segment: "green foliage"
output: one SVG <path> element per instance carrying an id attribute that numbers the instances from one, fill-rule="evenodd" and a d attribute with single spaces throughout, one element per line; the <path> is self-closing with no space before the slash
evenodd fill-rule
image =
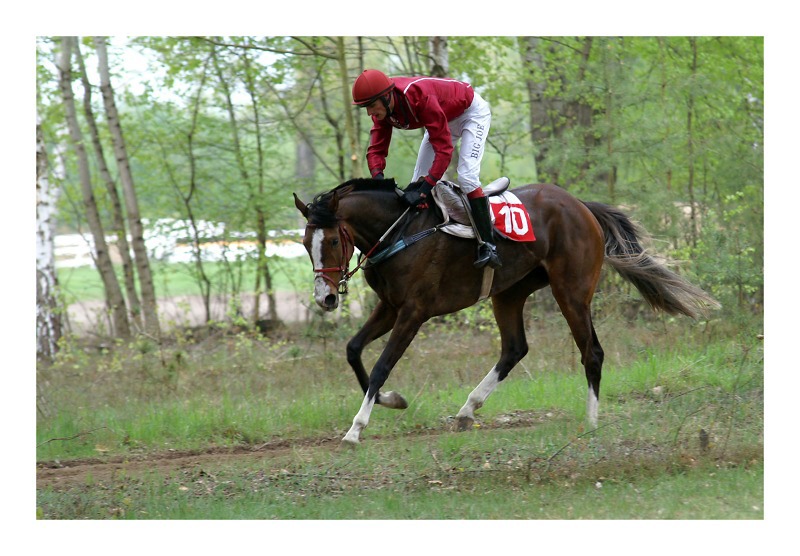
<path id="1" fill-rule="evenodd" d="M 740 309 L 750 308 L 754 313 L 763 311 L 764 280 L 763 217 L 763 200 L 760 187 L 747 186 L 742 190 L 725 197 L 720 205 L 720 213 L 711 209 L 705 216 L 707 221 L 696 247 L 687 247 L 677 253 L 695 261 L 696 272 L 702 279 L 705 286 L 722 301 L 724 307 Z"/>
<path id="2" fill-rule="evenodd" d="M 448 36 L 449 74 L 469 81 L 493 106 L 493 122 L 482 171 L 485 181 L 507 174 L 515 185 L 536 181 L 555 181 L 583 199 L 622 205 L 655 237 L 660 254 L 685 261 L 681 269 L 713 287 L 718 295 L 759 309 L 764 287 L 759 278 L 763 257 L 763 202 L 764 98 L 762 37 L 502 37 Z M 304 200 L 349 178 L 351 156 L 362 160 L 371 123 L 365 112 L 350 106 L 337 58 L 339 43 L 344 45 L 349 84 L 363 67 L 380 67 L 393 74 L 426 73 L 430 66 L 428 37 L 240 37 L 144 37 L 112 40 L 111 62 L 143 217 L 149 219 L 186 217 L 190 207 L 195 218 L 225 223 L 230 231 L 253 232 L 263 215 L 267 229 L 294 228 L 301 224 L 290 194 L 295 190 Z M 37 104 L 50 150 L 63 152 L 64 171 L 59 230 L 85 229 L 73 153 L 63 150 L 63 118 L 53 62 L 59 43 L 42 36 L 37 42 Z M 394 132 L 386 173 L 403 183 L 410 178 L 418 150 L 420 132 Z M 350 110 L 356 118 L 358 152 L 351 153 L 343 116 Z M 148 62 L 148 70 L 133 80 L 124 61 L 134 53 Z M 95 188 L 104 219 L 109 211 L 107 195 L 99 182 Z M 84 56 L 91 67 L 91 41 L 83 41 Z M 733 199 L 750 208 L 733 213 Z M 98 90 L 94 93 L 97 114 L 102 115 Z"/>

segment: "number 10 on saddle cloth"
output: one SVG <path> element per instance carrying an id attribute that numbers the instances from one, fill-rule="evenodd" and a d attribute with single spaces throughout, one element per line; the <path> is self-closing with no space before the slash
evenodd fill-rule
<path id="1" fill-rule="evenodd" d="M 510 192 L 505 192 L 502 194 L 489 197 L 494 223 L 496 230 L 509 239 L 521 242 L 530 242 L 535 241 L 535 238 L 529 214 L 526 208 L 514 194 Z"/>

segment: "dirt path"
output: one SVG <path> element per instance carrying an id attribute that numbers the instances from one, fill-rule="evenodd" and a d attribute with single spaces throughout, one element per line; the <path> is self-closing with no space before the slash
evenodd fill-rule
<path id="1" fill-rule="evenodd" d="M 91 458 L 66 461 L 37 462 L 36 481 L 37 489 L 50 487 L 59 491 L 86 485 L 89 478 L 97 482 L 110 482 L 116 475 L 137 476 L 154 472 L 164 475 L 174 474 L 182 470 L 202 468 L 212 469 L 224 464 L 254 462 L 287 456 L 297 449 L 316 450 L 352 450 L 341 446 L 341 436 L 337 436 L 275 441 L 257 446 L 242 446 L 226 448 L 213 447 L 203 450 L 158 452 L 102 458 Z M 481 430 L 500 429 L 529 428 L 558 417 L 550 412 L 517 411 L 495 417 L 491 422 L 481 423 Z M 451 433 L 451 424 L 438 429 L 415 431 L 405 434 L 404 438 L 428 439 Z M 363 442 L 372 444 L 394 442 L 398 437 L 371 436 Z"/>
<path id="2" fill-rule="evenodd" d="M 245 446 L 189 451 L 170 451 L 102 458 L 91 458 L 66 461 L 37 462 L 36 483 L 38 489 L 49 487 L 59 490 L 85 485 L 89 477 L 98 482 L 107 482 L 117 475 L 135 476 L 154 472 L 166 475 L 181 470 L 201 467 L 213 468 L 225 463 L 255 461 L 277 457 L 287 454 L 299 447 L 315 447 L 321 449 L 335 449 L 339 447 L 339 437 L 290 441 L 283 440 L 258 446 Z"/>

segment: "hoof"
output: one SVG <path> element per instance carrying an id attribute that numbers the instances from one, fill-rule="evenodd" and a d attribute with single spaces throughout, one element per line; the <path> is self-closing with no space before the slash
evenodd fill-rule
<path id="1" fill-rule="evenodd" d="M 360 443 L 358 439 L 346 436 L 340 441 L 340 446 L 343 448 L 354 449 L 358 447 Z"/>
<path id="2" fill-rule="evenodd" d="M 467 416 L 457 416 L 455 431 L 462 432 L 471 429 L 474 423 L 474 418 Z"/>
<path id="3" fill-rule="evenodd" d="M 391 392 L 381 393 L 380 398 L 379 404 L 385 407 L 393 409 L 405 409 L 409 406 L 405 398 L 396 392 L 390 391 Z"/>

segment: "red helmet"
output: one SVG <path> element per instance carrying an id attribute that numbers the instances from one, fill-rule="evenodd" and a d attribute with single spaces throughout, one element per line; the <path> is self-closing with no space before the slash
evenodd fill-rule
<path id="1" fill-rule="evenodd" d="M 367 106 L 390 91 L 394 86 L 394 82 L 379 70 L 369 69 L 363 72 L 356 80 L 352 88 L 353 104 L 360 106 Z"/>

